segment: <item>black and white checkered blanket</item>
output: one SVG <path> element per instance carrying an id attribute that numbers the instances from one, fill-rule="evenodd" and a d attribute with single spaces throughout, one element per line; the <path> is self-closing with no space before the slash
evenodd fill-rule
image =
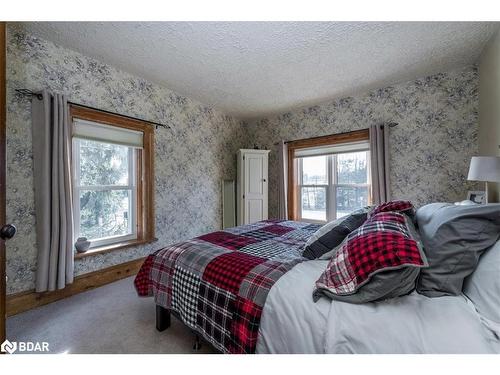
<path id="1" fill-rule="evenodd" d="M 139 296 L 154 296 L 156 303 L 177 313 L 186 325 L 198 332 L 222 352 L 231 353 L 253 353 L 255 349 L 262 310 L 270 289 L 279 278 L 299 262 L 306 260 L 301 254 L 306 241 L 321 225 L 290 221 L 269 220 L 210 233 L 160 250 L 148 257 L 135 279 L 135 285 Z"/>

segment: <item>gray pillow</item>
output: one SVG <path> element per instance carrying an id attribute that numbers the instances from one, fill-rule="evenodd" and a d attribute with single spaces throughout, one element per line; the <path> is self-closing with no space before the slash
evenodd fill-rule
<path id="1" fill-rule="evenodd" d="M 379 301 L 406 295 L 415 290 L 415 282 L 421 269 L 414 267 L 407 267 L 399 269 L 386 271 L 373 275 L 368 283 L 359 288 L 355 294 L 338 296 L 327 289 L 316 290 L 313 296 L 313 300 L 315 301 L 322 295 L 332 299 L 355 304 L 359 304 Z"/>
<path id="2" fill-rule="evenodd" d="M 489 325 L 497 334 L 500 338 L 500 239 L 495 245 L 485 251 L 480 258 L 476 270 L 465 280 L 463 292 L 474 304 L 481 316 L 489 321 Z"/>
<path id="3" fill-rule="evenodd" d="M 366 221 L 369 209 L 367 208 L 363 208 L 353 212 L 345 217 L 335 220 L 326 224 L 313 234 L 306 243 L 304 249 L 302 256 L 312 260 L 322 257 L 324 254 L 329 253 L 340 245 L 347 235 L 362 225 Z"/>
<path id="4" fill-rule="evenodd" d="M 429 297 L 436 297 L 446 295 L 459 295 L 462 291 L 464 279 L 472 273 L 476 267 L 479 257 L 483 251 L 493 245 L 500 236 L 500 204 L 476 205 L 470 205 L 464 206 L 445 203 L 433 203 L 418 209 L 416 216 L 421 238 L 429 264 L 428 268 L 422 269 L 417 284 L 417 291 Z"/>

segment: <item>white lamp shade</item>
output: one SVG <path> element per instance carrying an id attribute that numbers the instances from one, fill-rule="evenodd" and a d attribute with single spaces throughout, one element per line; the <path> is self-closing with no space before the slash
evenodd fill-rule
<path id="1" fill-rule="evenodd" d="M 472 156 L 468 176 L 468 180 L 477 181 L 496 182 L 500 182 L 500 157 L 488 157 L 478 156 L 473 158 Z"/>

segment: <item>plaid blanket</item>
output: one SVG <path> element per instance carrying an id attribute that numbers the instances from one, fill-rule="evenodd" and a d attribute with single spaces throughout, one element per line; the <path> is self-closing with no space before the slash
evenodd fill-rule
<path id="1" fill-rule="evenodd" d="M 255 350 L 262 310 L 270 289 L 278 279 L 298 263 L 305 260 L 301 255 L 305 242 L 322 225 L 290 221 L 269 220 L 206 234 L 188 241 L 176 244 L 155 252 L 147 258 L 134 281 L 137 292 L 140 296 L 154 296 L 156 304 L 176 312 L 187 326 L 196 331 L 221 351 L 227 353 L 253 353 Z"/>

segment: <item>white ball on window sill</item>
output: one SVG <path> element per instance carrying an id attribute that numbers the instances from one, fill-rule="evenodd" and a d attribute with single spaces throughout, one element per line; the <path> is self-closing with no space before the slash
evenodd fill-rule
<path id="1" fill-rule="evenodd" d="M 91 243 L 92 242 L 88 241 L 86 237 L 79 237 L 75 243 L 75 247 L 77 252 L 82 253 L 86 252 L 89 248 Z"/>

